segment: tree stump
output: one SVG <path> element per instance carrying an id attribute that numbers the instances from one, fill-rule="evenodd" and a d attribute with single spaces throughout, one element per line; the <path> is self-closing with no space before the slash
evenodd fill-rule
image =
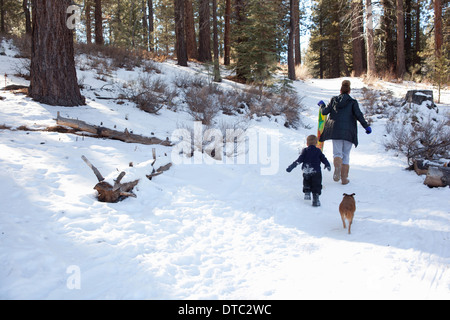
<path id="1" fill-rule="evenodd" d="M 409 103 L 415 104 L 417 105 L 421 105 L 425 102 L 426 102 L 426 106 L 431 110 L 432 109 L 436 109 L 437 107 L 434 103 L 433 95 L 433 91 L 431 90 L 409 90 L 406 95 L 405 99 L 404 104 Z"/>
<path id="2" fill-rule="evenodd" d="M 121 172 L 120 174 L 114 182 L 114 186 L 103 180 L 105 180 L 97 168 L 91 164 L 89 160 L 84 156 L 82 156 L 83 161 L 92 169 L 97 178 L 99 182 L 94 188 L 98 193 L 98 200 L 101 202 L 116 203 L 130 197 L 136 198 L 136 195 L 132 191 L 139 182 L 139 180 L 122 184 L 121 181 L 126 174 L 125 172 Z"/>

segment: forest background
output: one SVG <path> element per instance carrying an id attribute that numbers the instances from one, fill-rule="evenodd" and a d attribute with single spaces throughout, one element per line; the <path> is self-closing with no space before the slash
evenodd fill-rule
<path id="1" fill-rule="evenodd" d="M 227 65 L 235 71 L 235 81 L 268 85 L 274 74 L 282 68 L 291 80 L 308 77 L 319 78 L 335 78 L 343 76 L 357 76 L 380 77 L 386 80 L 395 80 L 399 79 L 430 82 L 440 87 L 449 83 L 450 47 L 449 0 L 308 0 L 266 0 L 85 0 L 72 2 L 79 6 L 80 19 L 73 37 L 79 49 L 120 48 L 138 56 L 161 60 L 174 57 L 180 65 L 187 65 L 189 60 Z M 15 0 L 0 0 L 0 33 L 26 39 L 32 32 L 32 7 L 43 1 Z M 216 81 L 220 81 L 220 75 L 216 75 Z"/>

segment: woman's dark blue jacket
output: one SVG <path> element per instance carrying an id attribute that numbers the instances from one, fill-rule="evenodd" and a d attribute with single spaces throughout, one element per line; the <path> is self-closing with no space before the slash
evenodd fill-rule
<path id="1" fill-rule="evenodd" d="M 322 115 L 329 115 L 328 119 L 325 125 L 324 131 L 321 136 L 320 141 L 323 142 L 327 140 L 345 140 L 351 142 L 357 147 L 358 145 L 358 140 L 357 121 L 359 121 L 366 130 L 369 126 L 360 109 L 357 101 L 347 94 L 342 94 L 339 96 L 333 97 L 330 103 L 326 106 L 321 107 Z"/>

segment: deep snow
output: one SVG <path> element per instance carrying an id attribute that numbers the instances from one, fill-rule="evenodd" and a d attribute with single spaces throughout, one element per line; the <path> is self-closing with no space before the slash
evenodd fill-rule
<path id="1" fill-rule="evenodd" d="M 180 164 L 150 182 L 145 176 L 150 173 L 152 148 L 156 148 L 158 159 L 155 167 L 171 162 L 171 148 L 129 144 L 59 133 L 0 130 L 0 298 L 9 299 L 450 299 L 450 205 L 448 188 L 430 189 L 422 184 L 424 178 L 405 170 L 405 158 L 383 148 L 385 119 L 374 122 L 372 136 L 359 129 L 360 146 L 351 153 L 350 185 L 344 186 L 332 181 L 332 173 L 324 171 L 322 207 L 314 208 L 302 199 L 300 168 L 289 174 L 284 169 L 296 159 L 308 135 L 316 133 L 317 101 L 328 100 L 337 93 L 342 79 L 314 80 L 293 83 L 308 109 L 302 114 L 303 122 L 311 128 L 287 129 L 275 118 L 252 119 L 249 123 L 252 129 L 279 139 L 279 169 L 276 175 L 261 175 L 262 158 L 258 164 Z M 127 128 L 139 134 L 168 137 L 182 124 L 192 125 L 192 119 L 183 111 L 163 110 L 159 116 L 150 115 L 136 109 L 132 104 L 118 105 L 108 100 L 93 100 L 92 92 L 86 90 L 87 106 L 72 108 L 53 107 L 37 103 L 25 96 L 0 91 L 0 125 L 42 127 L 55 125 L 56 113 L 108 127 Z M 123 170 L 127 172 L 124 181 L 140 178 L 136 196 L 115 205 L 97 202 L 93 188 L 98 180 L 81 159 L 83 154 L 111 181 Z M 338 207 L 344 193 L 356 193 L 357 209 L 351 236 L 342 227 Z M 8 83 L 27 83 L 13 76 L 14 52 L 4 41 L 6 56 L 0 56 L 0 74 L 8 73 Z M 198 70 L 179 68 L 171 61 L 160 65 L 163 77 L 171 78 L 185 71 L 196 75 Z M 94 79 L 94 72 L 78 71 L 97 92 L 105 83 Z M 398 84 L 380 83 L 402 97 L 411 83 Z M 136 78 L 139 72 L 119 71 L 115 73 L 116 81 Z M 450 101 L 447 91 L 439 108 L 448 112 Z M 366 85 L 354 77 L 352 83 L 355 90 Z M 332 161 L 331 143 L 325 145 L 325 155 Z M 233 117 L 221 116 L 228 121 L 236 121 Z M 235 86 L 227 81 L 222 86 Z"/>

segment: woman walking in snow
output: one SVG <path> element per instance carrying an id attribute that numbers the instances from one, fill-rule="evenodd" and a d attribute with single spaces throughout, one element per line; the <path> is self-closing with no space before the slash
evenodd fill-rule
<path id="1" fill-rule="evenodd" d="M 372 130 L 362 114 L 357 101 L 350 96 L 351 90 L 351 85 L 350 81 L 346 80 L 342 82 L 341 95 L 332 98 L 327 107 L 323 101 L 318 102 L 323 115 L 329 115 L 328 119 L 325 125 L 324 131 L 319 141 L 333 140 L 333 146 L 334 164 L 335 170 L 333 178 L 336 182 L 341 180 L 344 185 L 349 183 L 348 177 L 350 166 L 350 153 L 353 143 L 357 148 L 358 142 L 357 120 L 363 126 L 367 134 L 371 134 Z"/>

